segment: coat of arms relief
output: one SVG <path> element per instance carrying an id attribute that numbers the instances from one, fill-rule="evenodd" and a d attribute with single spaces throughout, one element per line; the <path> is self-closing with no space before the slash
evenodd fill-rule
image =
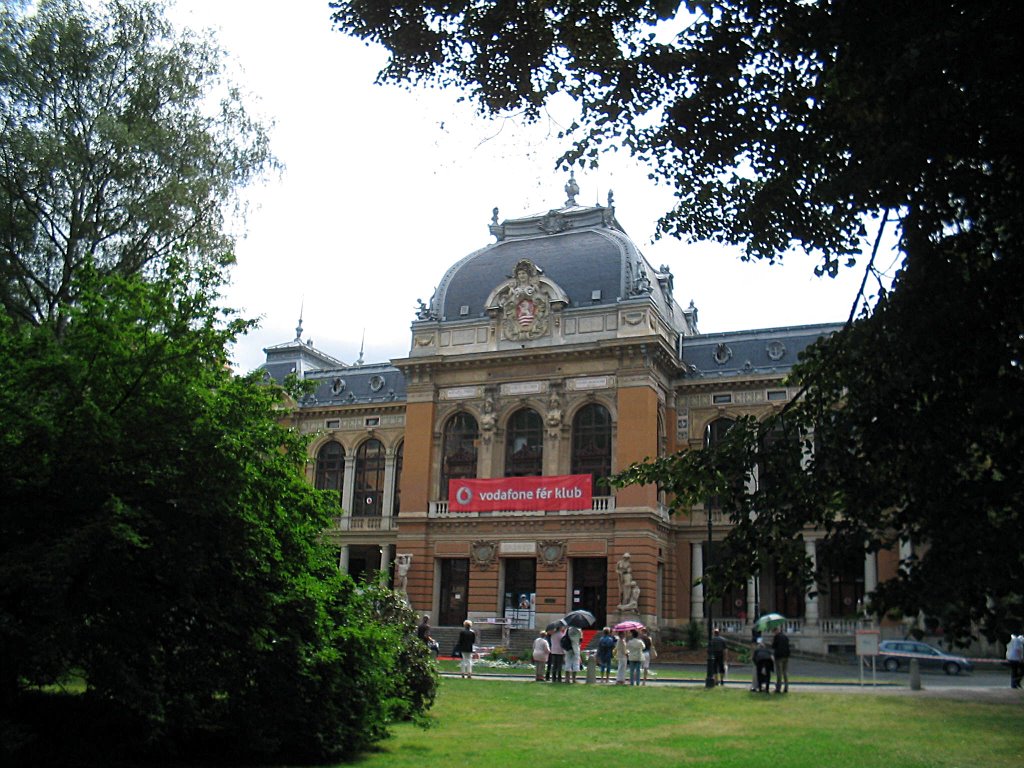
<path id="1" fill-rule="evenodd" d="M 511 340 L 534 340 L 550 333 L 555 311 L 568 304 L 568 297 L 556 284 L 544 277 L 542 271 L 530 260 L 524 259 L 517 262 L 512 276 L 494 290 L 488 300 L 487 307 L 491 316 L 500 318 L 504 338 Z"/>

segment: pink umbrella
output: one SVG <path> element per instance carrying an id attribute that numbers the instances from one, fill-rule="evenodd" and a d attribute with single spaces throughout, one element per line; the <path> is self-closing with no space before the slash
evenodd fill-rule
<path id="1" fill-rule="evenodd" d="M 628 620 L 617 624 L 613 627 L 613 631 L 618 632 L 623 631 L 640 630 L 644 629 L 644 625 L 638 621 Z"/>

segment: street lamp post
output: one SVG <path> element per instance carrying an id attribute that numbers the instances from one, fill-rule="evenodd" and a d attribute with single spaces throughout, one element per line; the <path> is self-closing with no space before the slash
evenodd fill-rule
<path id="1" fill-rule="evenodd" d="M 712 556 L 712 511 L 710 505 L 705 506 L 707 521 L 707 536 L 708 550 L 703 559 L 702 586 L 703 599 L 705 612 L 707 633 L 707 658 L 705 687 L 709 689 L 715 687 L 716 683 L 715 676 L 715 660 L 712 650 L 712 608 L 708 594 L 706 575 L 708 563 Z"/>

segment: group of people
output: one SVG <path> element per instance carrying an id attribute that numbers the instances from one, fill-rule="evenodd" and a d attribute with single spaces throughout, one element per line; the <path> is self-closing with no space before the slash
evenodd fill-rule
<path id="1" fill-rule="evenodd" d="M 542 630 L 534 642 L 532 656 L 535 666 L 535 681 L 543 681 L 576 683 L 582 667 L 582 629 L 562 623 L 550 631 Z"/>
<path id="2" fill-rule="evenodd" d="M 643 685 L 647 683 L 651 660 L 657 656 L 653 641 L 646 629 L 623 631 L 613 634 L 611 627 L 604 627 L 596 648 L 596 660 L 598 671 L 598 682 L 610 683 L 612 661 L 617 661 L 615 684 L 626 684 L 628 675 L 629 685 Z M 533 645 L 533 658 L 535 665 L 535 678 L 536 682 L 575 683 L 582 668 L 583 658 L 581 646 L 583 632 L 577 627 L 560 624 L 550 631 L 542 630 Z"/>
<path id="3" fill-rule="evenodd" d="M 781 627 L 776 627 L 770 645 L 762 637 L 755 635 L 752 655 L 753 675 L 750 691 L 771 693 L 772 673 L 776 674 L 775 693 L 788 693 L 789 688 L 788 664 L 791 653 L 790 640 Z M 724 683 L 728 667 L 728 654 L 726 642 L 718 629 L 714 629 L 709 651 L 714 678 L 717 685 Z"/>

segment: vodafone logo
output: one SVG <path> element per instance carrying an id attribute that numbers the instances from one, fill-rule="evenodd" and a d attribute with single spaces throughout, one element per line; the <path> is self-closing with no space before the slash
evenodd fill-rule
<path id="1" fill-rule="evenodd" d="M 473 494 L 470 488 L 465 486 L 461 486 L 456 493 L 456 502 L 460 505 L 466 505 L 470 504 L 473 498 Z"/>

